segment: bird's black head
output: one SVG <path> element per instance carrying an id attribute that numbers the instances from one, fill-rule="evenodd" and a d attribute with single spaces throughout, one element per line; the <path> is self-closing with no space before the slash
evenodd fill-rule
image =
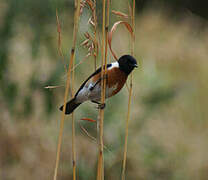
<path id="1" fill-rule="evenodd" d="M 119 68 L 128 75 L 130 74 L 132 70 L 136 67 L 138 67 L 137 62 L 134 57 L 133 57 L 129 55 L 124 55 L 120 57 L 118 61 L 119 64 Z"/>

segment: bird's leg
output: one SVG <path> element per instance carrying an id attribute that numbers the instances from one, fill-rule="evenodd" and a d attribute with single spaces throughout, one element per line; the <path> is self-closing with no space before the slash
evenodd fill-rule
<path id="1" fill-rule="evenodd" d="M 92 101 L 90 101 L 94 103 L 99 105 L 98 106 L 97 108 L 100 109 L 104 109 L 105 107 L 105 103 L 101 103 L 93 100 Z"/>
<path id="2" fill-rule="evenodd" d="M 106 105 L 104 104 L 106 103 L 101 103 L 98 105 L 98 109 L 104 109 Z"/>
<path id="3" fill-rule="evenodd" d="M 91 102 L 97 104 L 101 104 L 101 103 L 94 100 L 91 100 Z"/>

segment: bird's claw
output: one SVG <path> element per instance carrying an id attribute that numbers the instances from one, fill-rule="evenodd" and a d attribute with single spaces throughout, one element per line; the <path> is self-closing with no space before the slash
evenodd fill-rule
<path id="1" fill-rule="evenodd" d="M 101 103 L 97 105 L 99 106 L 96 108 L 100 109 L 104 109 L 105 107 L 105 103 Z"/>

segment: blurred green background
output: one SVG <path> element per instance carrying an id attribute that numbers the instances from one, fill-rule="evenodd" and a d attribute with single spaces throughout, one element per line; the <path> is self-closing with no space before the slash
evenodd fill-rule
<path id="1" fill-rule="evenodd" d="M 152 1 L 137 1 L 135 56 L 141 67 L 134 71 L 133 97 L 129 133 L 127 164 L 126 176 L 128 180 L 205 180 L 208 176 L 208 158 L 207 154 L 208 148 L 208 95 L 208 27 L 204 11 L 197 6 L 199 14 L 195 14 L 194 10 L 183 4 L 170 0 L 165 3 L 161 0 L 157 5 Z M 62 45 L 65 63 L 68 63 L 70 50 L 72 43 L 73 17 L 73 1 L 65 0 L 46 0 L 42 1 L 14 0 L 0 0 L 0 127 L 0 179 L 4 180 L 41 179 L 39 180 L 52 179 L 55 165 L 58 132 L 61 114 L 58 108 L 63 102 L 64 90 L 66 75 L 63 64 L 57 50 L 56 8 L 58 9 L 62 32 Z M 104 130 L 105 152 L 105 179 L 109 180 L 120 179 L 124 140 L 125 120 L 127 109 L 128 92 L 125 86 L 120 93 L 107 101 L 107 106 L 105 110 Z M 95 179 L 96 175 L 97 151 L 97 145 L 80 130 L 79 122 L 94 136 L 96 135 L 96 125 L 88 122 L 80 122 L 81 118 L 86 117 L 96 119 L 97 111 L 94 104 L 86 103 L 76 110 L 76 139 L 78 179 Z M 71 144 L 71 119 L 66 116 L 60 164 L 58 175 L 59 179 L 71 179 L 72 175 Z M 81 46 L 86 31 L 92 31 L 87 23 L 90 16 L 89 8 L 85 8 L 80 20 L 76 56 L 76 63 L 82 62 L 88 51 Z M 129 46 L 129 35 L 125 29 L 119 27 L 113 38 L 113 47 L 119 56 L 130 53 Z M 93 58 L 89 58 L 76 68 L 76 89 L 94 69 Z M 128 13 L 127 1 L 112 1 L 112 9 Z M 102 11 L 100 1 L 97 9 L 99 28 L 101 25 L 101 17 Z M 62 87 L 48 90 L 44 87 L 50 85 L 57 85 Z M 111 25 L 119 19 L 111 14 Z"/>

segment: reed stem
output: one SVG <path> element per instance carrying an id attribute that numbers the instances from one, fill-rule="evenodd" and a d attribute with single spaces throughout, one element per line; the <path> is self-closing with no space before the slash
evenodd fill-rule
<path id="1" fill-rule="evenodd" d="M 123 157 L 122 172 L 121 179 L 124 180 L 125 180 L 126 163 L 127 155 L 128 136 L 128 130 L 130 117 L 131 103 L 132 96 L 133 80 L 133 74 L 131 74 L 130 77 L 130 86 L 129 91 L 128 104 L 128 108 L 126 122 L 125 136 L 124 151 Z M 133 0 L 132 8 L 131 21 L 132 28 L 133 32 L 133 38 L 131 38 L 132 42 L 131 40 L 131 55 L 134 56 L 134 52 L 135 36 L 135 0 Z"/>
<path id="2" fill-rule="evenodd" d="M 59 132 L 58 141 L 57 151 L 56 160 L 55 168 L 54 173 L 54 180 L 58 179 L 57 178 L 58 167 L 59 165 L 60 155 L 62 140 L 64 124 L 65 112 L 66 105 L 69 89 L 71 75 L 70 71 L 72 66 L 72 62 L 74 54 L 74 49 L 71 54 L 69 65 L 67 73 L 67 78 L 65 92 L 64 99 L 64 103 L 63 112 L 61 114 L 61 119 Z"/>
<path id="3" fill-rule="evenodd" d="M 76 180 L 76 143 L 75 126 L 75 116 L 73 111 L 71 118 L 72 116 L 72 158 L 73 174 L 73 180 Z M 73 47 L 75 51 L 77 35 L 78 30 L 78 26 L 80 10 L 80 0 L 75 0 L 75 11 L 74 20 L 73 39 Z M 74 83 L 75 75 L 75 71 L 76 70 L 72 71 L 72 99 L 74 96 Z M 72 69 L 74 69 L 74 65 L 75 63 L 74 58 L 75 60 L 75 53 L 73 57 Z"/>
<path id="4" fill-rule="evenodd" d="M 106 1 L 104 0 L 103 1 L 103 9 L 102 32 L 102 45 L 101 50 L 102 54 L 101 73 L 102 80 L 101 81 L 101 103 L 104 104 L 105 102 L 106 83 L 106 78 L 105 78 L 107 66 L 107 40 L 109 21 L 109 8 L 110 2 L 111 1 L 107 0 L 107 14 L 106 13 Z M 97 173 L 97 180 L 103 180 L 104 178 L 104 165 L 103 144 L 103 127 L 104 113 L 104 109 L 100 109 L 98 118 L 99 124 L 99 149 Z"/>
<path id="5" fill-rule="evenodd" d="M 64 61 L 64 58 L 61 45 L 62 44 L 61 37 L 61 27 L 60 23 L 57 8 L 56 11 L 56 17 L 57 25 L 58 39 L 58 52 L 60 56 L 64 66 L 66 72 L 67 74 L 67 69 L 66 65 Z"/>
<path id="6" fill-rule="evenodd" d="M 97 23 L 96 8 L 96 0 L 94 0 L 94 8 L 93 12 L 94 26 L 94 40 L 95 48 L 93 56 L 94 56 L 94 70 L 98 69 L 97 68 L 97 62 L 96 64 L 97 60 L 98 52 L 98 48 L 97 33 Z"/>
<path id="7" fill-rule="evenodd" d="M 55 168 L 54 173 L 54 180 L 58 179 L 57 178 L 57 175 L 60 157 L 61 146 L 62 142 L 63 133 L 65 114 L 66 104 L 69 91 L 70 82 L 71 76 L 71 71 L 73 68 L 74 64 L 75 52 L 77 35 L 78 27 L 79 16 L 80 4 L 80 0 L 75 0 L 75 7 L 74 20 L 73 39 L 73 45 L 72 45 L 70 58 L 69 65 L 67 73 L 67 78 L 65 92 L 64 99 L 64 103 L 63 112 L 62 112 L 60 125 L 58 141 L 57 151 Z M 73 168 L 73 180 L 76 180 L 76 160 L 75 141 L 75 131 L 74 120 L 74 116 L 72 113 L 72 150 Z M 72 97 L 74 94 L 74 71 L 72 71 Z"/>

